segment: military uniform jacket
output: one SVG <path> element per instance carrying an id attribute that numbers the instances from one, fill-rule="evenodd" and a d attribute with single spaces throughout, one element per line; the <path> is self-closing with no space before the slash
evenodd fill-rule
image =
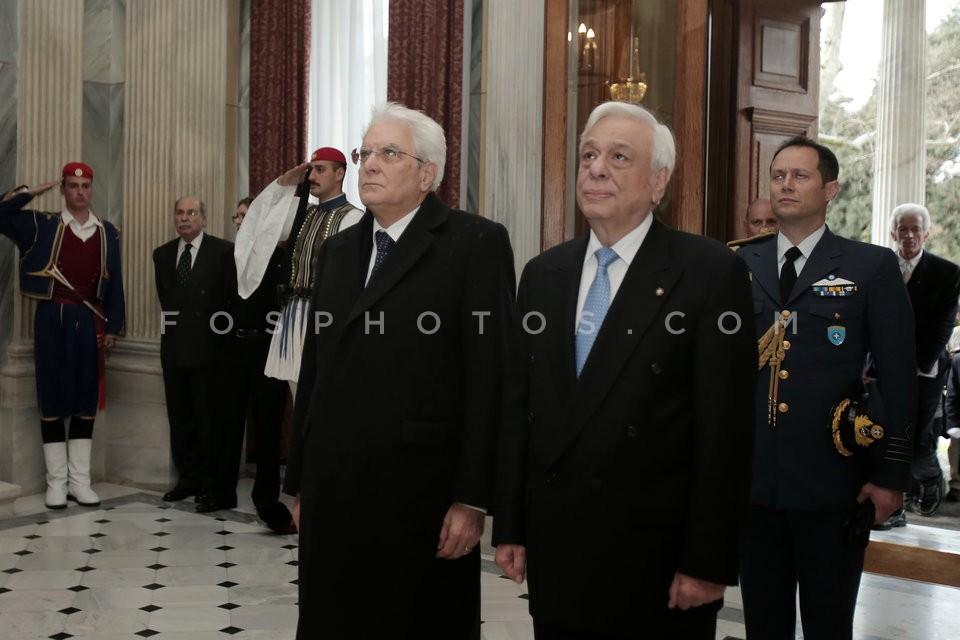
<path id="1" fill-rule="evenodd" d="M 887 249 L 838 237 L 827 229 L 803 267 L 785 306 L 780 301 L 776 238 L 744 247 L 738 252 L 752 272 L 753 302 L 758 335 L 766 331 L 785 307 L 792 313 L 785 337 L 787 342 L 776 404 L 776 427 L 768 423 L 769 366 L 761 368 L 757 378 L 755 447 L 752 504 L 787 509 L 851 509 L 862 486 L 869 481 L 886 488 L 905 490 L 909 487 L 912 425 L 916 399 L 913 314 L 894 253 Z M 833 445 L 828 414 L 833 403 L 862 391 L 861 379 L 868 353 L 874 364 L 884 412 L 881 422 L 887 435 L 853 457 L 843 457 Z M 853 285 L 851 289 L 841 294 L 828 289 Z"/>
<path id="2" fill-rule="evenodd" d="M 0 233 L 9 237 L 16 243 L 20 252 L 19 271 L 20 288 L 23 295 L 41 300 L 51 300 L 55 280 L 47 272 L 48 267 L 58 262 L 63 236 L 67 229 L 58 213 L 21 210 L 33 197 L 28 194 L 21 194 L 0 203 Z M 104 333 L 116 335 L 122 334 L 125 322 L 125 309 L 118 230 L 109 221 L 101 220 L 103 227 L 98 227 L 101 248 L 100 265 L 101 270 L 97 290 L 97 298 L 102 303 L 107 320 Z"/>

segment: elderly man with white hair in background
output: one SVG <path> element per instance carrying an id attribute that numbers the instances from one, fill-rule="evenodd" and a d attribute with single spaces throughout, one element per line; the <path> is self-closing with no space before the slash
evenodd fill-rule
<path id="1" fill-rule="evenodd" d="M 896 245 L 898 259 L 914 312 L 915 324 L 918 394 L 914 436 L 915 450 L 911 470 L 913 478 L 912 487 L 905 500 L 905 509 L 927 516 L 933 515 L 939 507 L 944 494 L 944 480 L 937 456 L 937 448 L 940 432 L 935 416 L 941 397 L 948 368 L 946 345 L 953 329 L 960 291 L 960 266 L 923 249 L 932 225 L 929 211 L 923 205 L 908 203 L 895 207 L 890 216 L 890 234 Z M 902 508 L 894 513 L 880 528 L 886 529 L 907 524 Z"/>

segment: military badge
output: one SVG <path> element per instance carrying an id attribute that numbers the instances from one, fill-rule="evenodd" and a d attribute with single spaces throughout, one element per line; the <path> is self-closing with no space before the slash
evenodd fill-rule
<path id="1" fill-rule="evenodd" d="M 827 328 L 827 336 L 829 341 L 835 346 L 839 346 L 845 341 L 846 330 L 844 326 L 837 325 L 833 325 Z"/>
<path id="2" fill-rule="evenodd" d="M 827 277 L 816 282 L 811 285 L 811 289 L 814 295 L 821 297 L 845 297 L 853 295 L 859 290 L 855 282 L 839 277 L 834 274 L 827 275 Z"/>
<path id="3" fill-rule="evenodd" d="M 859 398 L 844 398 L 830 407 L 830 428 L 834 445 L 838 452 L 845 457 L 850 457 L 863 450 L 884 437 L 885 433 L 883 426 L 879 422 L 883 420 L 883 410 L 874 380 L 866 384 L 864 391 Z"/>

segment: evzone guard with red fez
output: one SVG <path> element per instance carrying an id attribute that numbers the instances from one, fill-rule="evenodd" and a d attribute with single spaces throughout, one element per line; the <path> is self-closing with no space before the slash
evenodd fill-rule
<path id="1" fill-rule="evenodd" d="M 299 373 L 304 336 L 309 324 L 309 301 L 317 275 L 315 268 L 317 251 L 328 237 L 357 223 L 363 213 L 346 200 L 342 185 L 346 170 L 346 158 L 342 152 L 332 147 L 324 147 L 314 150 L 309 161 L 290 169 L 265 188 L 250 205 L 236 239 L 235 254 L 238 277 L 238 291 L 241 297 L 248 298 L 261 283 L 272 253 L 277 246 L 285 242 L 284 281 L 278 292 L 282 305 L 282 314 L 272 340 L 265 370 L 267 376 L 288 381 L 294 389 Z M 307 205 L 307 190 L 320 201 L 318 205 Z"/>
<path id="2" fill-rule="evenodd" d="M 19 249 L 19 282 L 22 295 L 38 300 L 34 321 L 37 396 L 47 480 L 45 503 L 51 509 L 65 508 L 69 497 L 84 506 L 98 506 L 101 501 L 90 485 L 91 436 L 97 410 L 104 406 L 104 350 L 112 348 L 124 328 L 125 317 L 118 228 L 96 216 L 89 207 L 94 171 L 86 164 L 72 161 L 63 167 L 62 179 L 32 187 L 20 186 L 4 194 L 0 203 L 0 233 L 12 239 Z M 23 209 L 35 197 L 58 185 L 66 205 L 60 214 Z M 69 440 L 65 423 L 69 417 Z"/>

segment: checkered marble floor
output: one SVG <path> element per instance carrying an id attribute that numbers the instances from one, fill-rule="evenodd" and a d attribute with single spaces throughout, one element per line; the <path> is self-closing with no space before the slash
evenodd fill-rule
<path id="1" fill-rule="evenodd" d="M 133 490 L 115 491 L 98 486 L 104 501 L 100 508 L 88 509 L 72 506 L 59 512 L 40 510 L 0 521 L 0 636 L 5 640 L 87 638 L 107 640 L 147 638 L 200 640 L 232 638 L 293 639 L 297 615 L 297 537 L 274 535 L 258 522 L 242 499 L 239 509 L 198 515 L 190 502 L 166 504 L 155 494 Z M 960 590 L 869 575 L 863 580 L 855 637 L 862 640 L 960 638 L 955 612 L 960 609 Z M 483 640 L 533 640 L 525 589 L 502 577 L 489 556 L 485 556 L 481 577 Z M 739 590 L 730 589 L 718 622 L 718 638 L 745 638 Z M 911 530 L 944 549 L 960 548 L 960 533 L 911 526 L 892 535 L 904 540 Z"/>

